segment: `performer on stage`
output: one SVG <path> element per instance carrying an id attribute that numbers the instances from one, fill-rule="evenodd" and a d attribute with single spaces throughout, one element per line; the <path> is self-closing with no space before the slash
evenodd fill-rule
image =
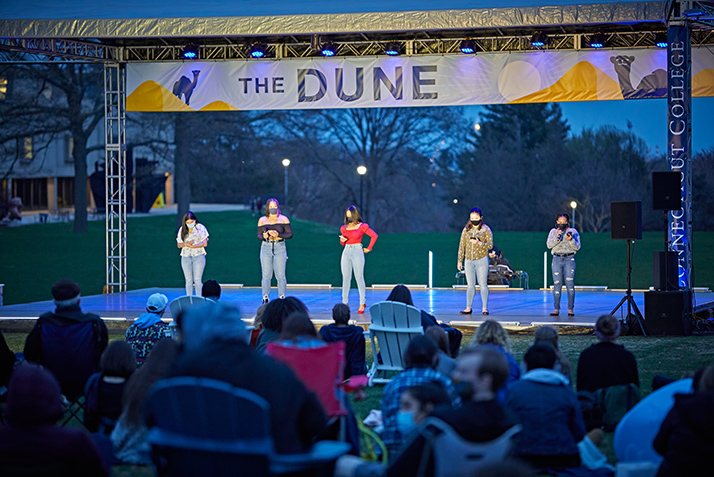
<path id="1" fill-rule="evenodd" d="M 340 242 L 344 248 L 341 259 L 341 269 L 343 278 L 342 293 L 343 303 L 348 304 L 349 294 L 353 270 L 358 287 L 360 299 L 360 305 L 357 313 L 362 314 L 366 307 L 366 288 L 364 278 L 364 272 L 365 254 L 371 251 L 378 237 L 378 235 L 365 223 L 363 223 L 360 214 L 355 206 L 350 206 L 345 213 L 344 224 L 340 230 Z M 371 237 L 369 245 L 363 249 L 362 239 L 365 234 Z"/>
<path id="2" fill-rule="evenodd" d="M 550 230 L 546 243 L 552 254 L 552 271 L 554 286 L 553 290 L 554 306 L 554 311 L 549 314 L 558 317 L 560 308 L 561 292 L 564 278 L 568 299 L 568 316 L 574 316 L 574 303 L 575 295 L 574 278 L 576 267 L 575 255 L 579 250 L 581 246 L 579 233 L 575 228 L 569 227 L 569 216 L 566 212 L 557 215 L 556 227 Z"/>
<path id="3" fill-rule="evenodd" d="M 490 228 L 483 223 L 483 215 L 481 209 L 473 208 L 470 213 L 470 219 L 464 228 L 461 235 L 458 252 L 457 270 L 464 270 L 467 282 L 467 291 L 466 308 L 459 314 L 471 314 L 475 291 L 475 284 L 478 279 L 482 304 L 482 315 L 488 315 L 488 296 L 489 292 L 487 283 L 489 263 L 488 254 L 493 245 L 493 236 Z"/>
<path id="4" fill-rule="evenodd" d="M 264 215 L 258 220 L 257 238 L 263 242 L 260 251 L 260 257 L 262 272 L 261 288 L 262 288 L 263 303 L 268 303 L 272 277 L 274 273 L 277 282 L 279 298 L 285 298 L 286 290 L 286 262 L 288 258 L 284 241 L 293 237 L 291 226 L 289 219 L 280 213 L 280 208 L 277 199 L 271 198 L 266 201 Z"/>
<path id="5" fill-rule="evenodd" d="M 195 286 L 197 296 L 202 296 L 202 276 L 205 266 L 206 247 L 208 240 L 209 234 L 205 226 L 199 223 L 195 215 L 190 210 L 183 216 L 183 225 L 179 228 L 177 236 L 177 245 L 181 250 L 181 264 L 185 278 L 185 287 L 187 295 L 191 295 Z"/>

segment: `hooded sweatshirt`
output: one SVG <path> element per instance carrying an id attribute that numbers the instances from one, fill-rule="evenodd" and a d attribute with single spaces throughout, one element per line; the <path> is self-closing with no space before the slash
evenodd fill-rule
<path id="1" fill-rule="evenodd" d="M 154 344 L 161 339 L 166 337 L 165 332 L 168 325 L 162 321 L 160 315 L 155 313 L 146 312 L 141 315 L 134 322 L 126 331 L 126 340 L 132 347 L 136 356 L 138 366 L 142 366 L 146 359 Z"/>
<path id="2" fill-rule="evenodd" d="M 365 351 L 365 340 L 363 328 L 353 325 L 339 327 L 335 324 L 331 324 L 320 328 L 319 333 L 323 340 L 328 343 L 339 341 L 345 341 L 345 355 L 346 360 L 345 364 L 344 377 L 346 379 L 352 376 L 365 374 L 366 370 Z"/>

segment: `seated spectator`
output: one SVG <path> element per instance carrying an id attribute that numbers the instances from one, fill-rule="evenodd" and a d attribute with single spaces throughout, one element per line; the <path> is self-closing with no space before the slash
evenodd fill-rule
<path id="1" fill-rule="evenodd" d="M 354 325 L 349 325 L 350 315 L 350 311 L 349 306 L 339 303 L 333 307 L 332 314 L 334 323 L 321 327 L 319 333 L 323 340 L 329 343 L 339 341 L 345 342 L 345 354 L 346 360 L 344 372 L 344 378 L 347 379 L 355 375 L 361 375 L 367 373 L 365 353 L 365 342 L 364 331 L 361 327 Z"/>
<path id="2" fill-rule="evenodd" d="M 454 357 L 458 356 L 462 338 L 462 333 L 457 329 L 451 327 L 443 323 L 439 324 L 434 316 L 420 309 L 422 326 L 425 332 L 430 326 L 438 326 L 442 328 L 448 333 L 449 337 L 450 355 Z M 394 287 L 385 301 L 393 301 L 403 303 L 410 306 L 414 306 L 410 290 L 405 285 L 399 284 Z"/>
<path id="3" fill-rule="evenodd" d="M 501 403 L 505 397 L 505 391 L 510 384 L 518 380 L 520 376 L 520 369 L 515 359 L 512 355 L 508 333 L 496 320 L 489 319 L 479 326 L 474 334 L 471 346 L 478 345 L 484 345 L 493 347 L 503 354 L 509 364 L 509 375 L 502 389 L 500 389 L 497 398 Z"/>
<path id="4" fill-rule="evenodd" d="M 191 308 L 185 312 L 181 323 L 184 340 L 184 350 L 178 357 L 170 376 L 195 376 L 216 379 L 257 394 L 265 399 L 270 406 L 271 422 L 271 431 L 276 451 L 283 454 L 306 452 L 311 446 L 313 441 L 323 430 L 327 422 L 322 406 L 315 395 L 307 390 L 288 367 L 250 348 L 248 344 L 248 333 L 237 309 L 219 304 L 214 304 L 198 310 Z M 272 300 L 266 309 L 266 327 L 278 318 L 282 330 L 282 312 L 296 303 L 304 310 L 304 306 L 296 297 Z M 272 305 L 280 311 L 269 313 Z"/>
<path id="5" fill-rule="evenodd" d="M 282 330 L 283 321 L 294 312 L 301 312 L 307 314 L 308 310 L 302 301 L 294 297 L 289 297 L 274 299 L 267 304 L 262 316 L 262 322 L 263 328 L 260 332 L 256 344 L 256 350 L 261 353 L 265 353 L 265 348 L 269 342 L 277 340 Z"/>
<path id="6" fill-rule="evenodd" d="M 166 376 L 178 353 L 179 345 L 175 340 L 166 338 L 157 342 L 149 354 L 144 365 L 135 372 L 128 380 L 123 393 L 122 402 L 122 411 L 116 426 L 110 436 L 116 460 L 126 464 L 151 464 L 151 447 L 147 440 L 148 430 L 144 421 L 142 413 L 145 399 L 152 385 Z"/>
<path id="7" fill-rule="evenodd" d="M 516 414 L 523 428 L 513 453 L 537 468 L 545 470 L 557 467 L 579 467 L 581 462 L 577 443 L 583 439 L 586 431 L 580 406 L 577 397 L 562 374 L 553 370 L 556 360 L 556 353 L 550 345 L 536 344 L 527 351 L 524 357 L 527 371 L 520 380 L 510 385 L 507 390 L 506 407 Z"/>
<path id="8" fill-rule="evenodd" d="M 714 424 L 714 366 L 708 366 L 696 384 L 695 391 L 691 394 L 675 394 L 675 403 L 665 418 L 653 443 L 654 448 L 664 459 L 657 473 L 657 477 L 709 475 L 714 467 L 714 440 L 712 431 Z"/>
<path id="9" fill-rule="evenodd" d="M 96 446 L 86 432 L 76 427 L 60 427 L 55 424 L 64 413 L 58 382 L 46 368 L 26 363 L 18 367 L 10 379 L 5 410 L 6 424 L 0 426 L 0 475 L 21 475 L 104 476 L 109 475 L 109 471 L 104 465 Z"/>
<path id="10" fill-rule="evenodd" d="M 553 347 L 556 353 L 556 363 L 553 369 L 560 372 L 568 379 L 569 384 L 572 386 L 572 373 L 570 364 L 568 359 L 562 352 L 559 345 L 558 332 L 556 329 L 550 326 L 541 326 L 534 332 L 534 344 L 544 343 L 549 344 Z"/>
<path id="11" fill-rule="evenodd" d="M 443 375 L 435 370 L 438 363 L 438 349 L 431 339 L 423 336 L 418 336 L 412 339 L 405 352 L 404 357 L 405 370 L 396 376 L 385 386 L 381 401 L 381 406 L 384 428 L 381 437 L 391 456 L 401 447 L 404 437 L 398 427 L 397 422 L 397 415 L 400 404 L 401 395 L 410 387 L 426 382 L 435 381 L 441 383 L 448 392 L 452 405 L 459 406 L 461 402 L 449 377 Z"/>
<path id="12" fill-rule="evenodd" d="M 437 406 L 445 405 L 451 408 L 451 402 L 448 394 L 440 382 L 427 382 L 414 386 L 408 388 L 401 396 L 400 401 L 400 405 L 397 417 L 397 425 L 403 436 L 410 436 L 411 432 L 425 419 L 432 413 Z"/>
<path id="13" fill-rule="evenodd" d="M 620 324 L 615 317 L 608 315 L 603 315 L 596 321 L 595 332 L 599 342 L 582 351 L 578 360 L 577 371 L 577 390 L 594 392 L 611 386 L 633 384 L 639 388 L 639 378 L 636 357 L 622 346 L 615 343 L 620 333 Z"/>
<path id="14" fill-rule="evenodd" d="M 488 254 L 489 260 L 489 271 L 487 281 L 488 285 L 508 285 L 514 276 L 514 272 L 510 263 L 504 256 L 500 249 L 494 245 Z"/>
<path id="15" fill-rule="evenodd" d="M 203 283 L 202 294 L 203 297 L 218 302 L 220 299 L 222 289 L 221 288 L 219 283 L 215 280 L 208 280 Z"/>
<path id="16" fill-rule="evenodd" d="M 251 348 L 256 349 L 258 337 L 263 328 L 262 318 L 267 304 L 261 304 L 258 308 L 255 315 L 253 319 L 253 329 L 251 330 L 250 343 Z"/>
<path id="17" fill-rule="evenodd" d="M 102 355 L 100 362 L 101 372 L 93 374 L 89 379 L 85 388 L 84 417 L 84 425 L 91 432 L 99 432 L 109 435 L 115 426 L 122 410 L 122 397 L 125 384 L 137 367 L 134 353 L 130 345 L 124 341 L 115 341 L 110 344 Z"/>
<path id="18" fill-rule="evenodd" d="M 156 342 L 166 337 L 169 329 L 167 324 L 162 321 L 162 317 L 168 303 L 168 299 L 165 294 L 155 293 L 148 298 L 146 306 L 146 312 L 141 315 L 132 324 L 127 330 L 125 335 L 127 343 L 132 347 L 136 357 L 137 366 L 141 367 L 144 363 L 152 348 Z"/>
<path id="19" fill-rule="evenodd" d="M 439 361 L 436 370 L 446 376 L 450 376 L 456 365 L 456 360 L 452 358 L 450 352 L 447 332 L 440 327 L 436 326 L 433 326 L 426 329 L 424 334 L 429 338 L 437 345 L 439 357 Z"/>
<path id="20" fill-rule="evenodd" d="M 40 316 L 26 340 L 24 350 L 25 360 L 47 366 L 60 383 L 63 393 L 72 401 L 83 392 L 87 378 L 98 371 L 100 358 L 108 343 L 108 332 L 106 326 L 99 316 L 80 311 L 80 286 L 71 280 L 63 279 L 54 284 L 51 291 L 56 309 Z M 88 336 L 79 325 L 92 326 L 92 336 Z M 53 339 L 45 344 L 42 338 L 47 333 L 53 333 Z"/>
<path id="21" fill-rule="evenodd" d="M 16 360 L 15 354 L 10 350 L 4 337 L 0 329 L 0 387 L 7 386 Z"/>

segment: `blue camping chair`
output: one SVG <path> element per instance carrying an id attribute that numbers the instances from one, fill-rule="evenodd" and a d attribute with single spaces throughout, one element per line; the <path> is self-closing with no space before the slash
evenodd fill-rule
<path id="1" fill-rule="evenodd" d="M 346 443 L 326 441 L 317 443 L 308 454 L 279 455 L 275 453 L 270 428 L 270 411 L 268 402 L 256 394 L 214 379 L 191 377 L 176 377 L 163 380 L 154 385 L 147 400 L 150 427 L 148 439 L 152 446 L 152 456 L 159 476 L 232 475 L 238 476 L 275 475 L 298 472 L 331 474 L 336 458 L 349 451 L 350 446 Z"/>

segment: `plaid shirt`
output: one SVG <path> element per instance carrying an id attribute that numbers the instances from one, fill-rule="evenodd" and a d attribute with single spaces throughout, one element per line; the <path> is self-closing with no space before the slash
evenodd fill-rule
<path id="1" fill-rule="evenodd" d="M 394 377 L 385 387 L 381 402 L 384 429 L 382 433 L 381 438 L 391 454 L 400 448 L 404 438 L 397 427 L 397 415 L 400 405 L 400 396 L 410 387 L 432 381 L 436 381 L 443 385 L 450 397 L 454 407 L 460 406 L 461 400 L 456 391 L 450 378 L 431 368 L 421 367 L 407 369 Z"/>

